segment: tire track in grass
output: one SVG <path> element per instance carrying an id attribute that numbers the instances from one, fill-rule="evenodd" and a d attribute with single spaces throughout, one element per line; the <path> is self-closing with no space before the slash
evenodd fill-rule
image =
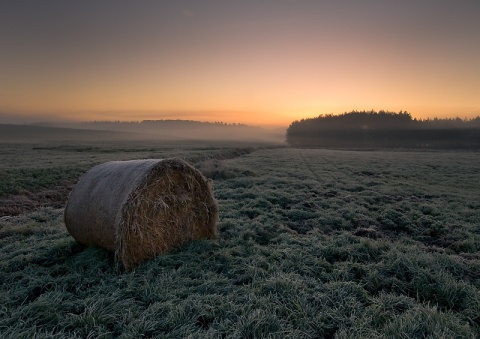
<path id="1" fill-rule="evenodd" d="M 310 164 L 307 161 L 303 152 L 303 150 L 298 150 L 303 163 L 304 163 L 306 167 L 309 171 L 316 179 L 317 180 L 316 176 L 312 169 L 311 168 Z"/>
<path id="2" fill-rule="evenodd" d="M 300 157 L 311 175 L 316 182 L 321 186 L 322 186 L 322 182 L 319 177 L 316 173 L 312 168 L 311 164 L 308 162 L 302 149 L 298 149 L 298 153 L 300 154 Z"/>

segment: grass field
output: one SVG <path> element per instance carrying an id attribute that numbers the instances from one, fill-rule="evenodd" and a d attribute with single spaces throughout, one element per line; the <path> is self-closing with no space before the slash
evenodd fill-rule
<path id="1" fill-rule="evenodd" d="M 191 144 L 117 141 L 100 143 L 86 142 L 1 143 L 0 151 L 0 337 L 138 338 L 147 337 L 184 338 L 476 338 L 480 335 L 480 154 L 464 152 L 348 151 L 304 149 L 248 144 Z M 110 160 L 173 157 L 180 157 L 190 162 L 214 180 L 215 195 L 220 205 L 218 240 L 192 242 L 173 252 L 147 262 L 131 272 L 122 272 L 113 265 L 113 255 L 101 249 L 82 247 L 69 236 L 63 222 L 63 207 L 69 191 L 81 174 L 95 164 Z"/>

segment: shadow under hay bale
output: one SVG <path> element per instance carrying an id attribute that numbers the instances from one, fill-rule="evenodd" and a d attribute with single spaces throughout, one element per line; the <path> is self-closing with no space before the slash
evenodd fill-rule
<path id="1" fill-rule="evenodd" d="M 218 204 L 214 198 L 211 182 L 192 166 L 179 159 L 112 161 L 95 166 L 82 176 L 70 194 L 65 211 L 65 223 L 68 231 L 78 242 L 87 245 L 99 246 L 115 253 L 116 261 L 122 264 L 125 269 L 131 269 L 144 261 L 193 239 L 214 238 L 216 234 L 216 226 L 218 219 Z"/>

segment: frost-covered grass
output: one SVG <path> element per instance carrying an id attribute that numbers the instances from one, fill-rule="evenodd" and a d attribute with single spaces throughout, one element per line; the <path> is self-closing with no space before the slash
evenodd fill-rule
<path id="1" fill-rule="evenodd" d="M 217 240 L 192 242 L 173 252 L 156 258 L 127 273 L 115 269 L 112 255 L 104 250 L 79 246 L 67 233 L 62 219 L 63 209 L 48 206 L 17 216 L 0 218 L 0 337 L 126 337 L 209 338 L 213 337 L 344 338 L 417 338 L 473 338 L 480 335 L 480 174 L 480 158 L 477 153 L 433 152 L 361 152 L 234 146 L 138 145 L 94 145 L 81 153 L 65 147 L 34 149 L 27 145 L 16 145 L 27 151 L 23 159 L 10 158 L 2 163 L 0 170 L 15 168 L 28 180 L 29 158 L 36 154 L 36 166 L 76 168 L 87 168 L 95 163 L 110 160 L 179 155 L 190 161 L 214 180 L 215 193 L 220 205 L 219 235 Z"/>

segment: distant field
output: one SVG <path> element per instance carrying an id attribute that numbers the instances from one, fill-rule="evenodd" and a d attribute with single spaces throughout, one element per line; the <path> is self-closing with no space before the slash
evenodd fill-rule
<path id="1" fill-rule="evenodd" d="M 79 129 L 63 128 L 23 125 L 0 124 L 0 142 L 5 143 L 13 143 L 21 141 L 28 142 L 41 142 L 45 140 L 57 141 L 74 140 L 82 141 L 97 140 L 124 140 L 128 138 L 132 138 L 136 135 L 134 133 L 111 131 L 99 131 Z"/>
<path id="2" fill-rule="evenodd" d="M 242 338 L 276 337 L 281 338 L 474 338 L 480 336 L 480 159 L 478 152 L 427 152 L 343 151 L 289 148 L 266 144 L 133 142 L 16 142 L 0 143 L 0 337 L 139 338 L 143 337 Z M 69 191 L 81 174 L 95 164 L 110 160 L 174 157 L 187 160 L 214 180 L 215 193 L 220 205 L 219 237 L 213 241 L 197 241 L 143 264 L 131 273 L 120 272 L 113 264 L 113 255 L 101 249 L 82 247 L 70 237 L 63 223 L 63 208 Z"/>

